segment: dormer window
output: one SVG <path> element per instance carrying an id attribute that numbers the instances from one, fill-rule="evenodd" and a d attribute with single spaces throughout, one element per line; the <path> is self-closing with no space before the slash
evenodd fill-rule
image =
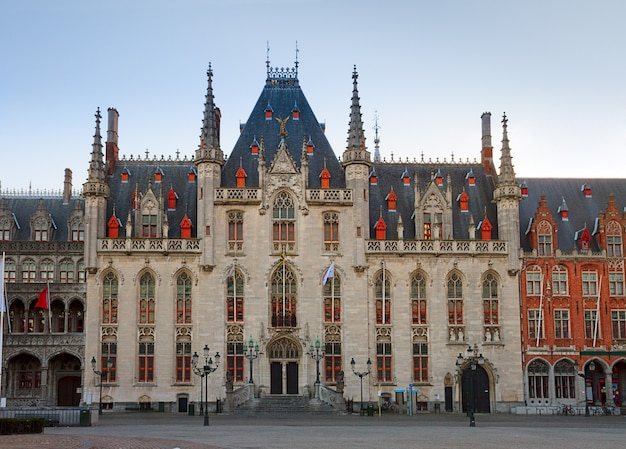
<path id="1" fill-rule="evenodd" d="M 196 172 L 192 169 L 191 169 L 188 174 L 188 182 L 195 182 L 197 176 Z"/>
<path id="2" fill-rule="evenodd" d="M 265 110 L 265 119 L 268 120 L 272 120 L 273 116 L 273 111 L 269 103 L 268 101 L 268 103 Z"/>
<path id="3" fill-rule="evenodd" d="M 564 198 L 563 197 L 562 202 L 562 203 L 557 210 L 557 212 L 560 216 L 562 220 L 563 221 L 567 221 L 569 220 L 568 215 L 568 208 Z"/>
<path id="4" fill-rule="evenodd" d="M 177 200 L 178 200 L 178 196 L 175 191 L 171 188 L 167 194 L 168 208 L 171 211 L 176 210 Z"/>
<path id="5" fill-rule="evenodd" d="M 159 183 L 162 181 L 163 175 L 163 171 L 160 169 L 158 169 L 155 173 L 154 177 L 155 183 Z"/>
<path id="6" fill-rule="evenodd" d="M 579 231 L 579 236 L 578 240 L 579 242 L 579 247 L 581 251 L 588 251 L 590 248 L 591 233 L 585 228 L 581 231 Z"/>
<path id="7" fill-rule="evenodd" d="M 481 232 L 481 236 L 482 240 L 491 240 L 492 226 L 490 222 L 486 216 L 485 217 L 480 226 Z"/>
<path id="8" fill-rule="evenodd" d="M 41 219 L 37 219 L 35 223 L 34 232 L 34 241 L 39 242 L 45 242 L 49 241 L 49 225 L 45 220 Z"/>
<path id="9" fill-rule="evenodd" d="M 311 136 L 310 135 L 307 144 L 307 154 L 309 154 L 309 155 L 314 153 L 315 146 L 313 143 Z"/>
<path id="10" fill-rule="evenodd" d="M 237 187 L 240 188 L 244 188 L 247 175 L 245 171 L 241 165 L 237 170 L 236 175 L 236 179 Z"/>
<path id="11" fill-rule="evenodd" d="M 523 182 L 521 186 L 521 191 L 522 197 L 528 197 L 528 187 L 526 183 L 527 182 Z"/>
<path id="12" fill-rule="evenodd" d="M 537 227 L 537 251 L 539 256 L 551 256 L 553 251 L 552 248 L 553 235 L 552 234 L 552 227 L 549 222 L 545 221 L 541 221 Z"/>
<path id="13" fill-rule="evenodd" d="M 390 211 L 396 211 L 396 208 L 397 196 L 393 190 L 393 187 L 386 198 L 388 209 Z"/>
<path id="14" fill-rule="evenodd" d="M 192 238 L 191 237 L 191 231 L 192 225 L 191 221 L 188 217 L 186 213 L 180 223 L 181 233 L 181 238 L 186 239 Z"/>
<path id="15" fill-rule="evenodd" d="M 464 189 L 458 197 L 459 206 L 462 213 L 463 212 L 468 212 L 469 196 L 465 190 Z"/>
<path id="16" fill-rule="evenodd" d="M 115 216 L 115 212 L 109 220 L 107 224 L 108 234 L 108 238 L 118 238 L 119 236 L 119 229 L 121 226 L 119 219 Z"/>
<path id="17" fill-rule="evenodd" d="M 376 240 L 386 240 L 386 228 L 387 226 L 381 215 L 375 226 Z"/>
<path id="18" fill-rule="evenodd" d="M 410 178 L 409 173 L 407 169 L 405 169 L 402 175 L 403 185 L 408 186 L 410 186 Z"/>
<path id="19" fill-rule="evenodd" d="M 299 120 L 299 112 L 300 112 L 298 108 L 297 104 L 294 104 L 294 106 L 292 110 L 292 119 L 295 121 Z"/>
<path id="20" fill-rule="evenodd" d="M 371 185 L 377 185 L 377 177 L 376 173 L 374 169 L 373 168 L 369 175 L 369 180 Z"/>
<path id="21" fill-rule="evenodd" d="M 591 198 L 592 196 L 592 192 L 591 188 L 589 184 L 586 183 L 581 186 L 581 191 L 583 191 L 585 197 L 587 198 Z"/>
<path id="22" fill-rule="evenodd" d="M 255 155 L 258 154 L 259 150 L 259 144 L 256 138 L 255 136 L 251 145 L 250 144 L 251 154 Z"/>
<path id="23" fill-rule="evenodd" d="M 471 170 L 467 173 L 466 178 L 467 181 L 469 186 L 474 186 L 475 184 L 475 177 L 472 170 L 470 169 Z"/>
<path id="24" fill-rule="evenodd" d="M 434 178 L 436 185 L 441 186 L 443 185 L 443 178 L 441 173 L 440 170 L 438 170 Z"/>
<path id="25" fill-rule="evenodd" d="M 130 171 L 126 168 L 124 168 L 121 174 L 121 179 L 122 183 L 126 183 L 129 181 L 130 175 Z"/>
<path id="26" fill-rule="evenodd" d="M 320 175 L 321 184 L 321 188 L 324 189 L 329 189 L 330 187 L 330 180 L 331 176 L 329 170 L 325 167 L 324 167 Z"/>

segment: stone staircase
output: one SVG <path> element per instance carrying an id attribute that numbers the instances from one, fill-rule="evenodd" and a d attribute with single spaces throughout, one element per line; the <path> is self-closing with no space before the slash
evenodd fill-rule
<path id="1" fill-rule="evenodd" d="M 244 415 L 248 416 L 259 415 L 308 414 L 317 415 L 330 415 L 337 414 L 338 410 L 318 399 L 309 399 L 308 397 L 297 395 L 269 395 L 262 398 L 253 398 L 231 411 L 231 415 Z"/>

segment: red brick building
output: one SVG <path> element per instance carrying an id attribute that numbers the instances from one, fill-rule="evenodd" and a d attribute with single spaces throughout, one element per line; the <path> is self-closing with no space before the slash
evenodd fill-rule
<path id="1" fill-rule="evenodd" d="M 625 226 L 626 185 L 623 180 L 596 179 L 589 182 L 576 179 L 530 179 L 521 184 L 523 199 L 520 206 L 520 231 L 523 261 L 520 285 L 522 331 L 522 356 L 526 405 L 530 412 L 556 412 L 564 410 L 581 411 L 611 411 L 617 413 L 617 407 L 626 406 L 626 298 L 624 290 L 624 260 L 623 237 Z"/>

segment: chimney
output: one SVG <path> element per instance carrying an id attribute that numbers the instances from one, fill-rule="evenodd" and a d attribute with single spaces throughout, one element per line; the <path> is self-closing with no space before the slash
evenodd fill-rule
<path id="1" fill-rule="evenodd" d="M 113 108 L 108 108 L 108 122 L 106 146 L 106 152 L 107 174 L 112 175 L 114 171 L 116 162 L 118 158 L 119 149 L 118 144 L 118 124 L 119 114 L 117 110 Z"/>
<path id="2" fill-rule="evenodd" d="M 63 204 L 69 204 L 70 199 L 72 194 L 72 173 L 71 169 L 67 168 L 66 167 L 65 172 L 63 192 Z"/>
<path id="3" fill-rule="evenodd" d="M 481 162 L 485 171 L 486 175 L 492 175 L 493 159 L 493 148 L 491 140 L 491 112 L 486 112 L 481 115 L 482 125 L 482 139 Z"/>

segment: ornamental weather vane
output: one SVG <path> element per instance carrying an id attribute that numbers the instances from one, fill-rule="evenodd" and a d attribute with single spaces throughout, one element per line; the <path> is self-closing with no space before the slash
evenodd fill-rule
<path id="1" fill-rule="evenodd" d="M 293 68 L 285 67 L 270 67 L 269 50 L 270 50 L 269 43 L 267 41 L 266 58 L 267 80 L 267 86 L 288 87 L 293 87 L 298 85 L 298 56 L 299 50 L 297 46 L 297 40 L 296 43 L 296 56 L 295 65 Z"/>

